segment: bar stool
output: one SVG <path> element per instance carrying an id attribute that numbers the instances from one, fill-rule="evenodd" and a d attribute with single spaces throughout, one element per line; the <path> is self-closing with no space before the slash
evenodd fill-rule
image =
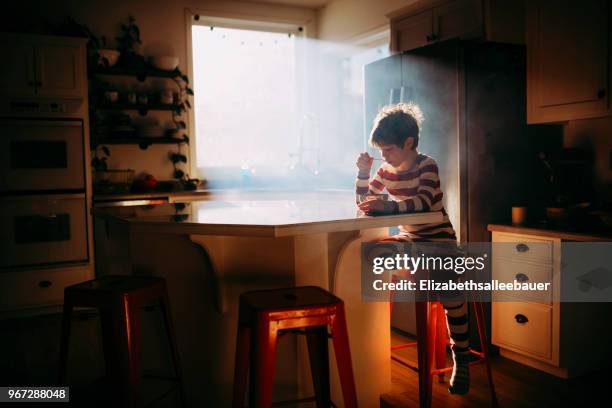
<path id="1" fill-rule="evenodd" d="M 446 341 L 447 337 L 446 316 L 442 303 L 436 301 L 415 301 L 415 308 L 417 341 L 408 343 L 391 346 L 391 350 L 396 350 L 404 348 L 417 346 L 418 363 L 417 367 L 403 361 L 396 359 L 395 360 L 417 372 L 419 376 L 419 404 L 421 408 L 431 407 L 432 397 L 432 378 L 437 374 L 439 382 L 444 383 L 444 372 L 452 371 L 453 367 L 446 367 Z M 468 364 L 472 365 L 484 363 L 486 367 L 492 406 L 497 407 L 498 403 L 491 370 L 483 307 L 482 302 L 472 300 L 468 301 L 472 306 L 476 314 L 477 327 L 482 351 L 476 351 L 470 347 L 470 353 L 476 355 L 478 359 Z M 393 304 L 392 293 L 390 291 L 390 315 L 392 312 Z M 392 275 L 392 282 L 397 282 L 397 275 Z"/>
<path id="2" fill-rule="evenodd" d="M 107 276 L 65 287 L 60 352 L 60 364 L 59 383 L 66 384 L 67 366 L 72 311 L 74 307 L 93 307 L 99 309 L 102 328 L 103 345 L 107 377 L 113 382 L 122 406 L 131 407 L 142 405 L 140 392 L 141 380 L 141 350 L 140 309 L 153 303 L 159 301 L 166 329 L 175 374 L 173 378 L 155 377 L 176 381 L 181 400 L 184 406 L 181 376 L 177 346 L 175 339 L 165 281 L 163 278 L 144 276 Z"/>
<path id="3" fill-rule="evenodd" d="M 313 286 L 298 287 L 247 292 L 240 296 L 240 303 L 234 379 L 233 408 L 243 407 L 247 381 L 247 371 L 249 371 L 249 395 L 250 407 L 270 407 L 272 403 L 272 394 L 277 338 L 288 331 L 306 335 L 312 376 L 315 392 L 315 398 L 305 398 L 298 402 L 316 401 L 317 407 L 332 407 L 329 377 L 328 330 L 329 325 L 334 347 L 345 407 L 357 407 L 357 402 L 343 301 L 321 288 Z"/>

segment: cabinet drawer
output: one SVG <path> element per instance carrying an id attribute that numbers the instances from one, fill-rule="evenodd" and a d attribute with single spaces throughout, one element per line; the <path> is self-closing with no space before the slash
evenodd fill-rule
<path id="1" fill-rule="evenodd" d="M 12 310 L 26 307 L 50 305 L 59 305 L 63 303 L 64 287 L 74 284 L 93 278 L 91 271 L 88 267 L 75 267 L 77 268 L 50 270 L 36 270 L 13 272 L 0 273 L 0 310 Z"/>
<path id="2" fill-rule="evenodd" d="M 553 269 L 551 265 L 524 263 L 498 257 L 494 257 L 493 262 L 493 279 L 497 279 L 501 282 L 512 282 L 516 280 L 520 282 L 531 283 L 541 282 L 542 283 L 550 283 L 547 291 L 504 291 L 504 296 L 513 296 L 522 301 L 541 302 L 539 303 L 551 304 L 553 289 L 552 285 L 553 273 Z"/>
<path id="3" fill-rule="evenodd" d="M 492 303 L 492 339 L 494 344 L 502 347 L 506 347 L 544 359 L 550 360 L 552 356 L 552 308 L 542 305 L 523 302 L 498 302 Z"/>
<path id="4" fill-rule="evenodd" d="M 551 264 L 553 259 L 553 245 L 554 241 L 552 240 L 525 235 L 502 233 L 493 232 L 493 253 L 494 259 L 502 257 L 507 259 L 511 259 L 519 261 L 527 261 L 547 264 Z"/>

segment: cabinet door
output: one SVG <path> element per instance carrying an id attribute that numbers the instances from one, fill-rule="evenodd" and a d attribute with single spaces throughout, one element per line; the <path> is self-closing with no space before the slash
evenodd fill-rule
<path id="1" fill-rule="evenodd" d="M 75 45 L 61 44 L 50 42 L 36 46 L 36 70 L 37 92 L 39 96 L 52 97 L 81 97 L 83 92 L 83 72 L 81 52 L 82 47 Z"/>
<path id="2" fill-rule="evenodd" d="M 2 94 L 13 96 L 31 96 L 35 94 L 34 59 L 34 50 L 32 45 L 15 42 L 13 37 L 0 39 L 0 51 L 4 57 L 4 63 L 0 64 L 0 90 Z"/>
<path id="3" fill-rule="evenodd" d="M 595 0 L 578 4 L 567 0 L 562 1 L 541 0 L 527 2 L 528 123 L 541 123 L 602 116 L 609 115 L 610 109 L 609 17 L 610 7 L 606 0 Z"/>
<path id="4" fill-rule="evenodd" d="M 483 36 L 483 24 L 481 2 L 478 0 L 457 0 L 433 9 L 433 31 L 435 35 L 435 40 L 443 40 L 453 38 L 475 38 Z"/>
<path id="5" fill-rule="evenodd" d="M 392 23 L 391 32 L 392 33 L 391 46 L 392 51 L 402 52 L 417 48 L 426 45 L 433 40 L 432 35 L 433 31 L 432 19 L 433 14 L 432 10 L 428 10 L 421 13 L 400 19 Z"/>

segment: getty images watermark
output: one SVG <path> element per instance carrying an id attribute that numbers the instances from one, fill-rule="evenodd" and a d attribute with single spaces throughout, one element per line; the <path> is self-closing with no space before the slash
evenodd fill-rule
<path id="1" fill-rule="evenodd" d="M 367 301 L 402 301 L 429 300 L 433 298 L 455 297 L 465 295 L 480 301 L 528 301 L 548 303 L 554 301 L 581 302 L 612 302 L 612 271 L 608 270 L 607 265 L 612 265 L 612 243 L 552 243 L 471 243 L 467 244 L 447 243 L 422 243 L 383 241 L 362 244 L 361 297 Z"/>

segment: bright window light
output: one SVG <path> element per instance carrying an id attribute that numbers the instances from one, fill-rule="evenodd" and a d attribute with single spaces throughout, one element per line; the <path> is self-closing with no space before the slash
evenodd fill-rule
<path id="1" fill-rule="evenodd" d="M 298 106 L 296 62 L 296 37 L 287 33 L 270 32 L 197 25 L 192 27 L 193 63 L 195 99 L 196 161 L 197 165 L 207 179 L 221 187 L 249 186 L 255 178 L 276 178 L 290 171 L 298 145 Z"/>

